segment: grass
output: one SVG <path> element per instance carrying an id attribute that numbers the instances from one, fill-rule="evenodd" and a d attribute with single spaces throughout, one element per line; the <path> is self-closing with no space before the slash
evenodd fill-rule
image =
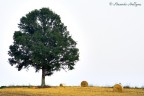
<path id="1" fill-rule="evenodd" d="M 144 96 L 144 89 L 138 89 L 132 88 L 134 89 L 128 88 L 124 89 L 124 91 L 122 93 L 118 92 L 113 92 L 113 88 L 96 87 L 54 87 L 44 88 L 32 87 L 26 88 L 28 87 L 18 87 L 20 88 L 15 87 L 15 88 L 10 87 L 8 88 L 4 88 L 0 89 L 0 96 Z"/>

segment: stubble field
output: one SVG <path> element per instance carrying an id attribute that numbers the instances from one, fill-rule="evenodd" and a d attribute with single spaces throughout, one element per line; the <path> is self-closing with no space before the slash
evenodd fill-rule
<path id="1" fill-rule="evenodd" d="M 97 87 L 58 87 L 44 88 L 40 88 L 33 87 L 29 88 L 4 88 L 0 89 L 0 96 L 144 96 L 144 89 L 134 89 L 130 88 L 124 89 L 122 93 L 120 92 L 113 92 L 113 88 L 109 88 Z"/>

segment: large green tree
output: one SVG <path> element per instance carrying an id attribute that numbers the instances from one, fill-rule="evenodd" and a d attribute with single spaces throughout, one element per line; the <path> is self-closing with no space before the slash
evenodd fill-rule
<path id="1" fill-rule="evenodd" d="M 41 86 L 45 86 L 45 76 L 49 76 L 53 74 L 54 71 L 59 71 L 62 69 L 70 70 L 74 69 L 75 62 L 76 63 L 79 59 L 79 51 L 77 47 L 76 49 L 76 44 L 77 44 L 72 38 L 67 30 L 67 28 L 61 21 L 60 16 L 56 14 L 48 8 L 44 8 L 37 10 L 37 9 L 30 12 L 24 16 L 20 19 L 20 23 L 18 25 L 19 31 L 15 31 L 13 37 L 14 41 L 12 45 L 10 45 L 8 53 L 10 57 L 9 59 L 9 63 L 13 66 L 14 64 L 18 70 L 19 71 L 24 68 L 34 67 L 37 73 L 40 70 L 42 70 L 42 79 Z"/>

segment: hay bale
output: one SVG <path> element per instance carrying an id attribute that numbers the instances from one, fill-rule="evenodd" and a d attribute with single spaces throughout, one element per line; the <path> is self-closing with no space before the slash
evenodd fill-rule
<path id="1" fill-rule="evenodd" d="M 59 86 L 62 87 L 65 85 L 61 83 Z"/>
<path id="2" fill-rule="evenodd" d="M 88 82 L 86 81 L 82 81 L 81 83 L 81 87 L 88 87 Z"/>
<path id="3" fill-rule="evenodd" d="M 123 90 L 123 88 L 121 84 L 115 84 L 113 87 L 113 91 L 116 92 L 122 92 Z"/>

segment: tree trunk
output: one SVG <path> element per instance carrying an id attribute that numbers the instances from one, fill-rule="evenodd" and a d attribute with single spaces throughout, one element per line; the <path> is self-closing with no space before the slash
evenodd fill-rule
<path id="1" fill-rule="evenodd" d="M 41 86 L 45 86 L 45 70 L 46 69 L 42 68 L 42 77 Z"/>

